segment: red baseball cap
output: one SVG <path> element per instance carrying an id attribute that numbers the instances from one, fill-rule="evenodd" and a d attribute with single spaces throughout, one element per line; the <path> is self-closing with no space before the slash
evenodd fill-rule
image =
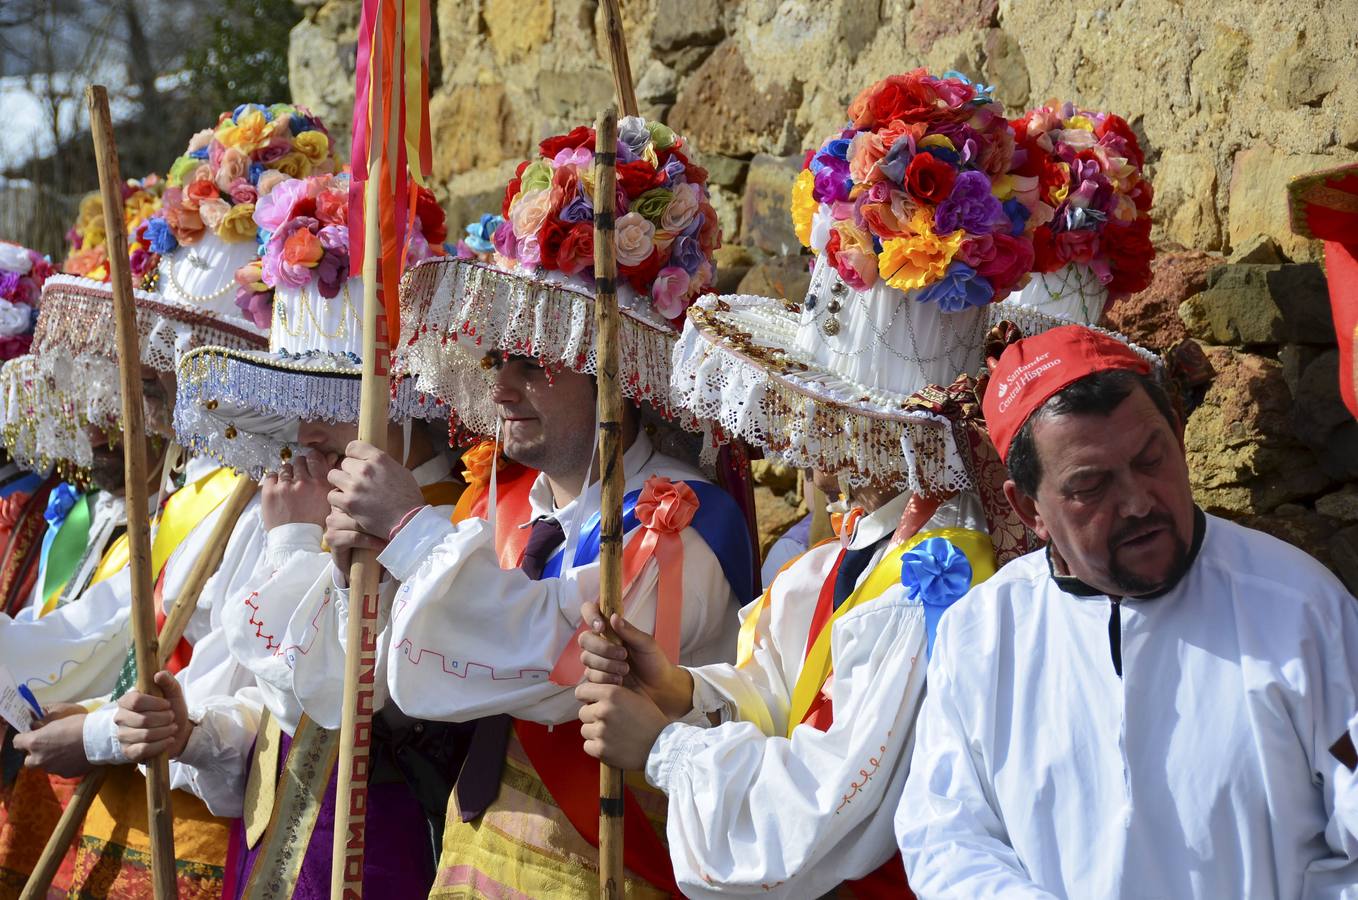
<path id="1" fill-rule="evenodd" d="M 1150 363 L 1116 338 L 1081 325 L 1066 325 L 1018 341 L 1005 349 L 994 367 L 982 401 L 982 409 L 989 432 L 1002 460 L 1006 462 L 1012 441 L 1029 417 L 1054 395 L 1069 385 L 1091 374 L 1109 370 L 1128 370 L 1145 375 L 1151 372 Z"/>

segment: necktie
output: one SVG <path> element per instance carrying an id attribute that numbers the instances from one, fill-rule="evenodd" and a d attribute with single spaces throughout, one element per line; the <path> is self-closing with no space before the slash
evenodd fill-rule
<path id="1" fill-rule="evenodd" d="M 512 717 L 504 714 L 476 719 L 464 763 L 458 775 L 454 789 L 462 822 L 471 822 L 480 816 L 497 798 L 509 734 L 512 727 Z M 541 517 L 533 522 L 520 566 L 521 571 L 533 580 L 539 580 L 553 553 L 564 539 L 564 530 L 555 518 Z"/>
<path id="2" fill-rule="evenodd" d="M 872 561 L 876 553 L 892 536 L 888 534 L 866 547 L 848 550 L 838 569 L 833 594 L 833 609 L 837 611 L 853 592 L 857 585 L 860 576 Z"/>

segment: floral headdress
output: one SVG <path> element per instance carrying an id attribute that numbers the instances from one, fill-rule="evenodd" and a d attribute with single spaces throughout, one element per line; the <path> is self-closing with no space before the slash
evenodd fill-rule
<path id="1" fill-rule="evenodd" d="M 658 314 L 679 329 L 686 307 L 710 288 L 716 273 L 711 254 L 721 245 L 720 229 L 706 189 L 707 171 L 689 160 L 683 139 L 665 125 L 633 116 L 619 120 L 615 238 L 619 280 L 641 297 L 647 297 Z M 505 191 L 502 213 L 505 219 L 491 239 L 503 263 L 582 277 L 587 282 L 593 282 L 593 170 L 595 131 L 582 125 L 568 133 L 541 141 L 539 158 L 521 163 Z"/>
<path id="2" fill-rule="evenodd" d="M 989 89 L 953 72 L 938 78 L 921 69 L 881 80 L 861 93 L 848 108 L 850 123 L 809 155 L 794 185 L 792 207 L 795 230 L 803 244 L 826 257 L 849 288 L 867 291 L 880 281 L 950 312 L 1003 299 L 1031 269 L 1033 250 L 1028 232 L 1034 199 L 1018 194 L 1009 171 L 1014 149 L 1013 132 Z"/>
<path id="3" fill-rule="evenodd" d="M 149 174 L 140 180 L 129 179 L 122 186 L 124 214 L 133 284 L 140 286 L 155 269 L 159 256 L 151 250 L 147 230 L 150 219 L 161 207 L 166 182 L 156 174 Z M 81 199 L 76 221 L 67 234 L 70 250 L 61 267 L 63 273 L 102 282 L 111 281 L 102 198 L 100 192 L 92 192 Z"/>
<path id="4" fill-rule="evenodd" d="M 0 241 L 0 360 L 8 360 L 28 351 L 36 318 L 34 309 L 39 299 L 42 285 L 55 270 L 45 256 L 16 244 Z"/>
<path id="5" fill-rule="evenodd" d="M 591 375 L 596 372 L 593 275 L 594 130 L 582 126 L 540 142 L 538 155 L 521 163 L 504 191 L 500 221 L 490 236 L 494 259 L 485 262 L 468 242 L 469 257 L 452 256 L 419 264 L 408 272 L 402 283 L 403 343 L 393 351 L 393 373 L 413 376 L 419 390 L 437 397 L 454 412 L 456 433 L 494 434 L 497 414 L 488 392 L 495 360 L 507 354 L 531 357 L 548 369 L 565 369 Z M 619 380 L 624 396 L 693 431 L 703 428 L 703 419 L 673 406 L 669 391 L 672 350 L 686 311 L 715 279 L 713 251 L 721 245 L 720 229 L 707 192 L 707 172 L 690 159 L 688 143 L 663 124 L 634 117 L 620 119 L 616 155 L 617 189 L 614 239 L 618 264 L 617 296 L 621 311 Z M 468 230 L 472 240 L 482 239 L 495 218 L 485 216 Z"/>
<path id="6" fill-rule="evenodd" d="M 350 271 L 348 217 L 349 173 L 280 181 L 257 205 L 254 214 L 262 248 L 261 257 L 236 271 L 236 304 L 262 328 L 270 326 L 275 291 L 280 288 L 302 289 L 314 284 L 319 296 L 333 300 L 354 274 Z M 407 255 L 408 265 L 442 253 L 441 245 L 446 235 L 445 215 L 428 188 L 417 189 L 414 227 L 408 234 Z"/>
<path id="7" fill-rule="evenodd" d="M 1150 284 L 1150 263 L 1155 254 L 1149 238 L 1152 186 L 1143 173 L 1144 156 L 1135 134 L 1122 118 L 1114 114 L 1082 110 L 1069 103 L 1048 102 L 1012 122 L 1016 143 L 1013 173 L 1016 188 L 1034 209 L 1034 272 L 1053 273 L 1072 263 L 1083 263 L 1093 270 L 1113 300 L 1141 290 Z"/>
<path id="8" fill-rule="evenodd" d="M 267 351 L 207 345 L 188 352 L 180 362 L 174 424 L 181 443 L 256 478 L 275 469 L 298 449 L 295 440 L 298 420 L 357 421 L 360 406 L 363 293 L 360 274 L 350 271 L 348 219 L 349 174 L 282 180 L 260 201 L 253 214 L 261 239 L 262 257 L 236 270 L 236 304 L 260 327 L 270 329 Z M 430 191 L 419 187 L 413 201 L 414 227 L 407 231 L 404 258 L 409 265 L 440 253 L 447 235 L 444 214 Z M 389 415 L 393 421 L 447 416 L 447 410 L 416 392 L 408 380 L 393 383 Z"/>
<path id="9" fill-rule="evenodd" d="M 216 126 L 193 135 L 187 150 L 170 168 L 162 218 L 149 229 L 155 252 L 166 254 L 182 245 L 193 245 L 210 232 L 227 242 L 253 241 L 256 237 L 255 204 L 283 180 L 336 172 L 339 168 L 326 126 L 306 109 L 286 104 L 263 105 L 246 103 L 221 116 Z"/>

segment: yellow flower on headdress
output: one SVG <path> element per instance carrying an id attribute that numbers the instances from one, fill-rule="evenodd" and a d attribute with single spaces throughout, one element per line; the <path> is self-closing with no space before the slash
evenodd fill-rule
<path id="1" fill-rule="evenodd" d="M 879 274 L 890 286 L 903 290 L 916 290 L 936 281 L 944 275 L 964 236 L 964 231 L 960 229 L 945 237 L 940 237 L 933 231 L 931 214 L 921 209 L 917 210 L 910 223 L 911 235 L 884 241 L 878 258 Z"/>
<path id="2" fill-rule="evenodd" d="M 1068 129 L 1078 129 L 1090 132 L 1095 132 L 1094 122 L 1082 115 L 1077 115 L 1065 120 L 1064 127 Z"/>
<path id="3" fill-rule="evenodd" d="M 217 228 L 218 235 L 224 242 L 242 242 L 255 240 L 257 232 L 257 226 L 253 219 L 255 204 L 249 201 L 232 206 Z"/>
<path id="4" fill-rule="evenodd" d="M 289 152 L 273 163 L 272 167 L 294 178 L 306 178 L 312 171 L 312 162 L 308 157 L 295 150 Z"/>
<path id="5" fill-rule="evenodd" d="M 313 162 L 318 162 L 324 159 L 329 151 L 329 140 L 325 133 L 315 130 L 311 130 L 298 135 L 294 140 L 293 149 Z"/>
<path id="6" fill-rule="evenodd" d="M 237 121 L 225 120 L 216 131 L 216 139 L 225 146 L 235 148 L 248 155 L 269 143 L 273 133 L 273 123 L 267 120 L 262 110 L 252 108 L 240 115 Z"/>
<path id="7" fill-rule="evenodd" d="M 803 246 L 810 246 L 813 219 L 819 205 L 814 196 L 814 176 L 809 169 L 803 169 L 793 183 L 791 201 L 791 214 L 796 236 Z"/>

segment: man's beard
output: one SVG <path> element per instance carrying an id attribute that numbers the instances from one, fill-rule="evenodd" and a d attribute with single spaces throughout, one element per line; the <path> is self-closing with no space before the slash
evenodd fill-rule
<path id="1" fill-rule="evenodd" d="M 96 448 L 89 471 L 89 478 L 91 483 L 100 490 L 117 493 L 123 489 L 125 481 L 125 461 L 120 446 Z"/>
<path id="2" fill-rule="evenodd" d="M 1190 545 L 1179 533 L 1173 520 L 1168 514 L 1156 512 L 1142 518 L 1130 521 L 1111 534 L 1108 541 L 1109 553 L 1109 577 L 1124 596 L 1135 597 L 1160 592 L 1179 580 L 1189 566 Z M 1164 525 L 1174 544 L 1174 558 L 1166 576 L 1157 580 L 1152 580 L 1128 570 L 1119 563 L 1116 549 L 1125 538 L 1145 529 L 1151 525 Z"/>

